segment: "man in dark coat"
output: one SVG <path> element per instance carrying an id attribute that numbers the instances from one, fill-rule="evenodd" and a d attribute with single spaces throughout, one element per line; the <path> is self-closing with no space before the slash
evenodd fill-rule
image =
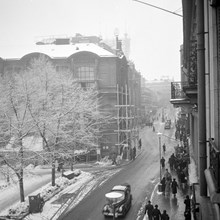
<path id="1" fill-rule="evenodd" d="M 163 156 L 160 161 L 162 168 L 166 167 L 165 166 L 165 160 Z"/>
<path id="2" fill-rule="evenodd" d="M 156 220 L 160 220 L 161 216 L 161 213 L 159 209 L 158 210 L 158 205 L 155 205 L 155 207 L 153 211 L 153 219 Z"/>
<path id="3" fill-rule="evenodd" d="M 190 199 L 188 195 L 186 195 L 186 197 L 184 201 L 185 207 L 185 211 L 189 210 L 190 212 L 191 208 L 191 204 Z"/>
<path id="4" fill-rule="evenodd" d="M 162 147 L 163 147 L 163 152 L 165 155 L 166 149 L 166 147 L 165 142 Z"/>
<path id="5" fill-rule="evenodd" d="M 133 152 L 133 161 L 136 157 L 136 147 L 134 145 Z"/>
<path id="6" fill-rule="evenodd" d="M 161 220 L 169 220 L 169 216 L 166 212 L 166 211 L 165 209 L 161 215 Z"/>
<path id="7" fill-rule="evenodd" d="M 172 193 L 174 196 L 175 198 L 177 191 L 178 185 L 175 179 L 176 178 L 174 178 L 171 184 Z"/>
<path id="8" fill-rule="evenodd" d="M 149 220 L 153 220 L 153 214 L 152 216 L 154 208 L 153 205 L 152 205 L 150 200 L 149 200 L 147 205 L 146 203 L 145 210 L 145 215 L 147 212 Z"/>
<path id="9" fill-rule="evenodd" d="M 166 180 L 164 176 L 161 181 L 162 188 L 162 192 L 164 196 L 165 194 L 165 192 Z"/>

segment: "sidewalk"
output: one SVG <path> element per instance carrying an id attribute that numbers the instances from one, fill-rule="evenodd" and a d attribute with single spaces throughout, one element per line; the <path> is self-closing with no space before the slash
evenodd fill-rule
<path id="1" fill-rule="evenodd" d="M 189 195 L 189 187 L 186 189 L 185 190 L 181 189 L 179 181 L 178 183 L 179 187 L 175 198 L 172 193 L 171 191 L 169 196 L 165 196 L 160 192 L 158 192 L 158 188 L 159 180 L 158 178 L 158 182 L 155 186 L 150 198 L 147 200 L 150 200 L 155 207 L 156 203 L 158 205 L 158 209 L 163 213 L 163 210 L 166 210 L 170 218 L 170 220 L 183 220 L 185 219 L 184 215 L 185 207 L 184 200 L 186 195 Z M 172 174 L 172 178 L 176 178 L 177 181 L 178 179 L 176 175 L 174 171 Z M 145 216 L 143 219 L 143 220 L 147 220 L 148 218 L 146 214 Z"/>

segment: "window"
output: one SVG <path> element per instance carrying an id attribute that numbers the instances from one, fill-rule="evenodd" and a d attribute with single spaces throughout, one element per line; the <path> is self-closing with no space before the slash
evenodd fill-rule
<path id="1" fill-rule="evenodd" d="M 68 66 L 58 65 L 56 67 L 56 71 L 59 72 L 68 72 L 69 71 L 69 67 Z"/>
<path id="2" fill-rule="evenodd" d="M 95 70 L 94 66 L 88 65 L 83 65 L 85 66 L 81 66 L 77 68 L 77 76 L 79 80 L 84 80 L 86 81 L 95 80 Z"/>
<path id="3" fill-rule="evenodd" d="M 82 88 L 94 88 L 95 87 L 95 83 L 93 82 L 82 82 L 80 83 Z"/>

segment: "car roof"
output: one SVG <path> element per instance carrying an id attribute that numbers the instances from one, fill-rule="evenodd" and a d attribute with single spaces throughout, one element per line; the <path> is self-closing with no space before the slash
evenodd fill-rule
<path id="1" fill-rule="evenodd" d="M 112 189 L 113 190 L 118 190 L 125 191 L 127 187 L 128 188 L 130 185 L 126 183 L 125 184 L 119 185 L 114 186 Z"/>

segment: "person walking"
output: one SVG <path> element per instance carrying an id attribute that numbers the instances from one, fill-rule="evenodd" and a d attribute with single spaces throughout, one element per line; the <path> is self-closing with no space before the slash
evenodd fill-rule
<path id="1" fill-rule="evenodd" d="M 139 143 L 138 147 L 140 150 L 142 146 L 142 142 L 141 137 L 138 142 Z"/>
<path id="2" fill-rule="evenodd" d="M 149 200 L 147 205 L 146 203 L 145 210 L 145 215 L 147 212 L 148 218 L 149 220 L 153 220 L 153 212 L 154 208 L 153 205 L 152 205 L 150 200 Z"/>
<path id="3" fill-rule="evenodd" d="M 164 170 L 165 166 L 165 160 L 163 156 L 160 161 L 162 169 L 163 168 Z"/>
<path id="4" fill-rule="evenodd" d="M 161 181 L 162 188 L 162 192 L 164 196 L 165 195 L 165 191 L 166 183 L 165 177 L 163 177 Z"/>
<path id="5" fill-rule="evenodd" d="M 132 157 L 133 155 L 133 160 L 135 160 L 136 156 L 136 147 L 134 146 L 133 150 L 133 154 Z"/>
<path id="6" fill-rule="evenodd" d="M 187 209 L 184 213 L 185 220 L 191 220 L 191 212 L 188 210 Z"/>
<path id="7" fill-rule="evenodd" d="M 170 219 L 168 214 L 167 213 L 165 209 L 161 215 L 161 220 L 169 220 Z"/>
<path id="8" fill-rule="evenodd" d="M 175 198 L 176 196 L 178 185 L 175 179 L 176 178 L 174 178 L 171 184 L 172 193 L 174 196 Z"/>
<path id="9" fill-rule="evenodd" d="M 156 204 L 154 209 L 153 210 L 153 214 L 152 212 L 153 218 L 155 220 L 160 220 L 161 216 L 161 213 L 159 209 L 158 210 L 158 205 Z"/>
<path id="10" fill-rule="evenodd" d="M 190 199 L 188 195 L 186 195 L 186 197 L 184 201 L 185 207 L 185 211 L 189 210 L 190 212 L 191 208 L 191 204 Z"/>
<path id="11" fill-rule="evenodd" d="M 163 147 L 163 152 L 165 156 L 166 148 L 165 142 L 162 147 Z"/>
<path id="12" fill-rule="evenodd" d="M 166 180 L 167 182 L 167 180 L 171 181 L 172 179 L 172 177 L 167 168 L 164 175 L 164 176 Z"/>
<path id="13" fill-rule="evenodd" d="M 185 189 L 186 183 L 186 177 L 183 171 L 181 169 L 180 171 L 179 178 L 181 183 L 182 189 Z"/>

